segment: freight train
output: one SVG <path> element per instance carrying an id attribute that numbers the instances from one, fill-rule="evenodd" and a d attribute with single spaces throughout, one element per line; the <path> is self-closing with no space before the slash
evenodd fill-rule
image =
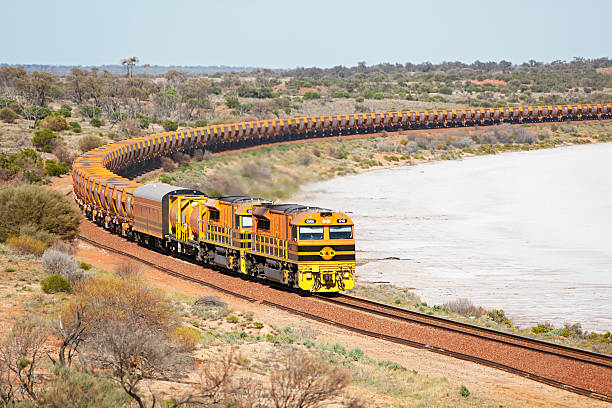
<path id="1" fill-rule="evenodd" d="M 75 200 L 87 216 L 106 229 L 142 244 L 157 247 L 171 254 L 187 255 L 204 264 L 221 266 L 247 276 L 279 282 L 288 286 L 314 292 L 336 292 L 353 288 L 355 273 L 354 223 L 344 213 L 292 204 L 275 204 L 252 197 L 208 197 L 201 192 L 164 184 L 141 184 L 120 175 L 129 169 L 166 155 L 197 148 L 218 151 L 290 140 L 386 131 L 498 124 L 607 119 L 612 118 L 612 104 L 568 105 L 409 111 L 308 117 L 244 122 L 153 134 L 114 143 L 87 152 L 74 161 L 72 175 Z"/>

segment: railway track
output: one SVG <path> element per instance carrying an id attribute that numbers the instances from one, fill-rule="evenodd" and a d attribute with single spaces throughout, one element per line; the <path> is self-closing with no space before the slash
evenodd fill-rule
<path id="1" fill-rule="evenodd" d="M 202 285 L 250 302 L 256 302 L 307 318 L 364 335 L 400 344 L 429 350 L 438 353 L 492 367 L 582 395 L 612 403 L 612 357 L 584 350 L 569 347 L 415 312 L 361 298 L 345 295 L 333 297 L 321 296 L 302 297 L 294 292 L 279 296 L 283 291 L 262 284 L 257 286 L 256 297 L 240 289 L 238 285 L 222 286 L 197 276 L 195 272 L 200 266 L 186 267 L 174 258 L 170 258 L 176 268 L 160 265 L 160 262 L 149 260 L 150 256 L 168 258 L 164 255 L 132 244 L 123 246 L 125 251 L 80 234 L 79 239 L 91 245 L 142 263 L 172 276 Z M 109 235 L 114 240 L 126 242 L 119 237 Z M 130 245 L 135 246 L 138 250 L 129 252 Z M 347 318 L 347 314 L 353 314 L 352 318 Z"/>
<path id="2" fill-rule="evenodd" d="M 436 327 L 441 327 L 447 330 L 468 334 L 476 338 L 485 338 L 512 345 L 529 350 L 536 350 L 575 360 L 598 365 L 612 369 L 612 356 L 549 342 L 461 322 L 430 315 L 374 301 L 368 299 L 342 294 L 335 298 L 330 298 L 318 295 L 314 295 L 324 301 L 353 309 L 365 311 L 384 316 Z"/>

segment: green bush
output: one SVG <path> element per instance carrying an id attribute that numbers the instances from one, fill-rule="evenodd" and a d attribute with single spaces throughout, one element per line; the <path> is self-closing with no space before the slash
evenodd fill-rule
<path id="1" fill-rule="evenodd" d="M 355 348 L 348 351 L 348 357 L 354 361 L 358 361 L 363 359 L 364 355 L 364 352 L 359 348 Z"/>
<path id="2" fill-rule="evenodd" d="M 46 128 L 44 129 L 37 130 L 32 138 L 32 143 L 37 150 L 44 152 L 49 152 L 53 149 L 54 145 L 61 138 L 50 129 Z"/>
<path id="3" fill-rule="evenodd" d="M 144 129 L 148 129 L 150 125 L 150 119 L 143 117 L 138 118 L 138 119 L 140 126 L 140 128 Z"/>
<path id="4" fill-rule="evenodd" d="M 5 241 L 9 236 L 18 234 L 21 226 L 25 224 L 35 225 L 40 229 L 56 235 L 63 239 L 72 239 L 77 235 L 79 228 L 80 213 L 78 209 L 70 199 L 61 193 L 36 185 L 22 185 L 7 187 L 0 190 L 0 241 Z"/>
<path id="5" fill-rule="evenodd" d="M 194 123 L 194 127 L 203 127 L 208 125 L 208 121 L 206 120 L 196 120 Z"/>
<path id="6" fill-rule="evenodd" d="M 360 96 L 355 99 L 355 100 L 357 103 L 361 103 L 364 102 L 364 97 Z"/>
<path id="7" fill-rule="evenodd" d="M 50 159 L 45 161 L 45 171 L 47 175 L 52 176 L 58 176 L 69 173 L 70 170 L 67 164 L 63 162 L 59 162 L 57 163 L 53 160 Z"/>
<path id="8" fill-rule="evenodd" d="M 61 115 L 66 118 L 71 117 L 71 110 L 68 109 L 64 107 L 62 107 L 55 112 L 60 115 Z"/>
<path id="9" fill-rule="evenodd" d="M 41 181 L 44 171 L 41 156 L 32 149 L 24 149 L 22 152 L 9 154 L 0 154 L 0 169 L 2 169 L 1 175 L 4 180 L 8 180 L 19 177 L 23 182 L 32 183 Z"/>
<path id="10" fill-rule="evenodd" d="M 32 237 L 44 243 L 48 248 L 56 242 L 56 237 L 52 234 L 47 231 L 40 229 L 37 225 L 31 224 L 26 223 L 19 228 L 19 235 L 23 235 Z"/>
<path id="11" fill-rule="evenodd" d="M 92 265 L 82 261 L 80 262 L 79 263 L 79 267 L 84 270 L 86 271 L 91 269 L 92 267 Z"/>
<path id="12" fill-rule="evenodd" d="M 460 395 L 465 398 L 469 397 L 470 393 L 471 394 L 467 387 L 463 385 L 461 385 L 460 390 Z"/>
<path id="13" fill-rule="evenodd" d="M 78 122 L 74 121 L 68 123 L 71 129 L 74 133 L 80 133 L 82 132 L 82 128 L 80 124 Z"/>
<path id="14" fill-rule="evenodd" d="M 186 351 L 191 351 L 195 349 L 197 345 L 202 339 L 202 333 L 197 329 L 190 327 L 185 326 L 181 326 L 174 329 L 171 334 L 171 338 L 175 341 L 181 350 Z"/>
<path id="15" fill-rule="evenodd" d="M 48 294 L 51 294 L 60 292 L 71 293 L 72 289 L 70 282 L 61 275 L 59 274 L 52 274 L 47 277 L 41 281 L 41 287 L 43 291 Z"/>
<path id="16" fill-rule="evenodd" d="M 91 117 L 90 124 L 94 127 L 99 128 L 104 125 L 104 124 L 103 120 L 97 117 L 93 117 L 92 119 Z"/>
<path id="17" fill-rule="evenodd" d="M 13 123 L 18 117 L 17 113 L 12 109 L 9 107 L 5 107 L 0 110 L 0 120 L 1 120 L 7 123 Z"/>
<path id="18" fill-rule="evenodd" d="M 109 408 L 124 407 L 128 399 L 128 395 L 118 386 L 111 380 L 107 378 L 102 378 L 90 373 L 75 370 L 65 367 L 57 366 L 53 376 L 45 382 L 45 386 L 40 396 L 37 407 L 54 408 L 63 408 L 67 407 L 78 408 L 94 407 L 97 408 Z"/>
<path id="19" fill-rule="evenodd" d="M 551 323 L 545 322 L 547 323 L 538 323 L 537 326 L 532 327 L 531 330 L 534 334 L 547 333 L 553 330 L 553 327 L 549 324 Z"/>
<path id="20" fill-rule="evenodd" d="M 172 131 L 176 131 L 178 128 L 178 122 L 177 122 L 170 120 L 165 120 L 162 125 L 165 131 L 169 132 Z"/>
<path id="21" fill-rule="evenodd" d="M 385 368 L 396 371 L 398 370 L 403 371 L 407 371 L 406 367 L 403 366 L 395 362 L 388 360 L 381 360 L 383 361 L 379 361 L 378 365 L 383 368 Z"/>
<path id="22" fill-rule="evenodd" d="M 314 91 L 307 91 L 305 92 L 304 93 L 303 98 L 306 100 L 318 99 L 320 98 L 320 94 L 318 92 Z"/>

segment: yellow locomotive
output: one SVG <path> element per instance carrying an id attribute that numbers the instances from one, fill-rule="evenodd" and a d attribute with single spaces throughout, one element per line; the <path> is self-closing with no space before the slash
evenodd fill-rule
<path id="1" fill-rule="evenodd" d="M 354 224 L 345 214 L 324 209 L 292 204 L 273 204 L 261 199 L 243 196 L 234 196 L 210 198 L 194 191 L 183 191 L 179 188 L 165 185 L 147 185 L 146 191 L 158 190 L 161 205 L 167 197 L 168 217 L 161 217 L 168 220 L 167 228 L 163 228 L 161 240 L 150 242 L 151 230 L 141 230 L 136 226 L 148 224 L 152 221 L 136 218 L 134 231 L 138 234 L 136 239 L 159 245 L 169 251 L 188 255 L 205 264 L 216 265 L 254 278 L 268 280 L 312 292 L 336 292 L 353 288 L 355 276 L 355 246 L 353 232 Z M 141 201 L 142 191 L 135 191 L 136 205 Z M 140 218 L 138 209 L 136 217 Z"/>

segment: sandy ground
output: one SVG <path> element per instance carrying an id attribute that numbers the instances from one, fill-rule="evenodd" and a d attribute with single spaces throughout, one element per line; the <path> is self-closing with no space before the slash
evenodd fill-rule
<path id="1" fill-rule="evenodd" d="M 506 406 L 555 407 L 602 407 L 611 405 L 599 401 L 584 397 L 498 370 L 419 349 L 393 344 L 359 335 L 318 322 L 306 321 L 296 316 L 258 304 L 254 304 L 216 292 L 200 285 L 175 278 L 151 268 L 143 266 L 143 273 L 147 280 L 155 286 L 183 296 L 194 298 L 205 295 L 215 295 L 227 302 L 232 310 L 254 313 L 256 320 L 279 326 L 307 327 L 321 332 L 323 338 L 328 339 L 330 344 L 338 342 L 352 348 L 358 347 L 364 350 L 366 356 L 379 360 L 392 360 L 420 373 L 432 377 L 440 378 L 445 377 L 453 383 L 464 384 L 472 391 L 484 398 L 499 401 L 506 401 Z M 81 242 L 76 258 L 91 264 L 101 269 L 112 270 L 116 264 L 125 261 L 122 257 L 98 249 Z M 367 390 L 363 390 L 363 397 L 368 400 Z"/>

